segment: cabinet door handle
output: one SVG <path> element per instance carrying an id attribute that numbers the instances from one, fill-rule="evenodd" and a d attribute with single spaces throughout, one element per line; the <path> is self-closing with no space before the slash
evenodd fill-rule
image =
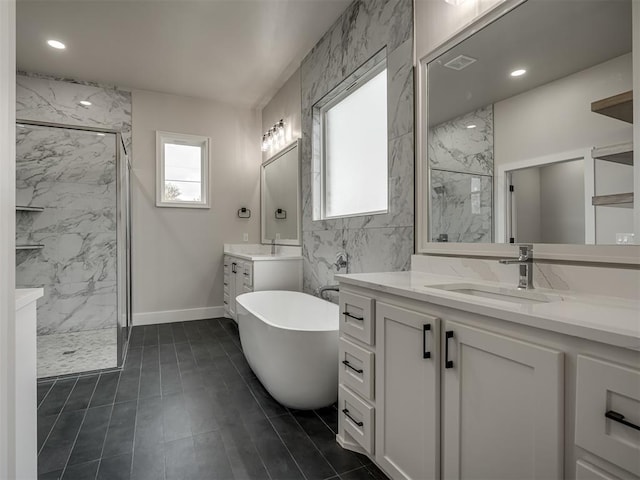
<path id="1" fill-rule="evenodd" d="M 431 329 L 431 324 L 424 324 L 423 327 L 423 359 L 427 359 L 431 358 L 431 352 L 427 350 L 427 334 Z"/>
<path id="2" fill-rule="evenodd" d="M 351 365 L 349 361 L 347 360 L 343 360 L 342 363 L 343 364 L 354 371 L 360 374 L 364 373 L 363 372 L 363 369 L 358 369 Z"/>
<path id="3" fill-rule="evenodd" d="M 347 410 L 346 408 L 342 410 L 342 413 L 354 423 L 358 426 L 361 427 L 365 424 L 364 423 L 360 421 L 355 420 L 350 414 L 348 408 Z"/>
<path id="4" fill-rule="evenodd" d="M 630 422 L 626 421 L 624 415 L 621 414 L 617 412 L 610 410 L 605 413 L 605 417 L 622 424 L 628 427 L 638 430 L 640 430 L 640 426 L 637 425 Z"/>
<path id="5" fill-rule="evenodd" d="M 452 331 L 446 331 L 445 336 L 445 368 L 453 368 L 454 364 L 452 360 L 449 360 L 449 340 L 453 338 L 454 338 L 454 332 Z"/>
<path id="6" fill-rule="evenodd" d="M 232 273 L 238 273 L 236 272 L 236 268 L 237 264 L 234 262 L 233 264 L 232 262 Z"/>
<path id="7" fill-rule="evenodd" d="M 346 311 L 342 313 L 344 314 L 343 315 L 359 321 L 363 321 L 364 319 L 363 317 L 359 317 L 354 315 L 347 311 Z"/>

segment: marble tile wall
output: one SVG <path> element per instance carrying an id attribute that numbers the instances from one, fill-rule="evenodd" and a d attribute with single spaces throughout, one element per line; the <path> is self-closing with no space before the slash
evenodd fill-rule
<path id="1" fill-rule="evenodd" d="M 633 268 L 619 268 L 614 265 L 595 266 L 591 264 L 565 264 L 537 261 L 534 264 L 533 278 L 535 287 L 564 291 L 570 291 L 601 296 L 623 298 L 637 301 L 640 288 L 640 270 Z M 427 255 L 413 255 L 411 270 L 457 277 L 474 280 L 482 280 L 505 283 L 516 285 L 518 280 L 518 273 L 517 266 L 499 264 L 497 259 L 488 259 Z"/>
<path id="2" fill-rule="evenodd" d="M 413 5 L 411 0 L 355 0 L 322 38 L 303 61 L 301 67 L 302 110 L 302 141 L 301 158 L 303 221 L 304 290 L 311 293 L 319 286 L 334 283 L 336 253 L 345 249 L 350 258 L 349 272 L 409 270 L 411 255 L 414 249 L 414 199 L 413 20 Z M 314 124 L 314 105 L 366 62 L 384 50 L 387 58 L 387 92 L 389 167 L 389 213 L 382 215 L 374 215 L 328 220 L 318 220 L 318 191 L 313 187 L 320 177 L 319 164 L 314 156 L 313 140 L 318 126 L 316 117 Z"/>
<path id="3" fill-rule="evenodd" d="M 494 162 L 493 133 L 493 104 L 432 127 L 429 131 L 428 152 L 430 165 L 431 185 L 430 225 L 431 241 L 466 242 L 492 242 L 493 166 Z"/>
<path id="4" fill-rule="evenodd" d="M 17 205 L 45 207 L 43 212 L 16 212 L 17 244 L 44 244 L 41 250 L 18 251 L 16 278 L 19 287 L 44 287 L 45 296 L 38 304 L 38 335 L 82 331 L 115 327 L 117 320 L 116 167 L 116 135 L 34 126 L 17 126 Z M 129 152 L 131 147 L 131 94 L 110 88 L 19 74 L 17 80 L 17 118 L 121 130 Z M 85 98 L 93 103 L 87 108 L 78 103 Z"/>

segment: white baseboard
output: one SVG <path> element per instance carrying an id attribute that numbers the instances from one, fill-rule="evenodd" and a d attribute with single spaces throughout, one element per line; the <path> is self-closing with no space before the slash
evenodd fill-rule
<path id="1" fill-rule="evenodd" d="M 224 317 L 224 306 L 217 306 L 215 307 L 205 307 L 188 309 L 135 313 L 133 315 L 133 326 L 158 324 L 197 320 Z"/>

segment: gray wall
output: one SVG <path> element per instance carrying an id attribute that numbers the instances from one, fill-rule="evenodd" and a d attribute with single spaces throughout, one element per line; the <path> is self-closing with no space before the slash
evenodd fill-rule
<path id="1" fill-rule="evenodd" d="M 540 169 L 540 189 L 541 209 L 540 222 L 542 243 L 581 244 L 585 243 L 585 213 L 584 190 L 584 162 L 580 160 L 549 165 Z"/>
<path id="2" fill-rule="evenodd" d="M 304 291 L 311 292 L 321 285 L 333 283 L 335 254 L 344 248 L 350 256 L 350 272 L 388 271 L 409 269 L 411 255 L 414 249 L 414 145 L 413 126 L 414 122 L 413 69 L 413 5 L 411 0 L 356 0 L 328 31 L 303 61 L 300 69 L 302 100 L 302 157 L 301 161 L 303 220 Z M 321 221 L 313 220 L 312 182 L 319 172 L 314 170 L 312 156 L 313 120 L 313 105 L 376 53 L 386 47 L 387 56 L 388 94 L 389 186 L 390 207 L 388 214 Z"/>

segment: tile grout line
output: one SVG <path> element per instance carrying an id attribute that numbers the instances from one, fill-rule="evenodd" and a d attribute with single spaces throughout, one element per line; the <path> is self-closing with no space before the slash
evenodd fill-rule
<path id="1" fill-rule="evenodd" d="M 50 385 L 42 400 L 37 404 L 36 411 L 37 411 L 46 399 L 48 395 L 51 391 L 53 387 L 57 380 L 53 380 Z"/>
<path id="2" fill-rule="evenodd" d="M 96 381 L 88 402 L 81 422 L 75 437 L 64 466 L 62 472 L 61 478 L 64 477 L 64 472 L 65 474 L 67 468 L 73 451 L 75 447 L 81 430 L 87 415 L 89 408 L 97 387 L 100 378 L 100 374 L 96 380 Z"/>
<path id="3" fill-rule="evenodd" d="M 130 468 L 129 473 L 130 479 L 133 474 L 133 470 L 135 450 L 136 437 L 138 414 L 138 410 L 140 402 L 140 389 L 142 377 L 142 366 L 144 355 L 144 345 L 141 354 L 140 363 L 139 367 L 138 386 L 136 398 L 136 417 L 134 421 L 134 429 L 132 441 L 131 460 Z M 126 354 L 123 364 L 123 368 L 126 361 Z M 129 350 L 128 347 L 128 340 L 127 343 L 127 355 Z M 117 397 L 117 391 L 116 394 Z"/>
<path id="4" fill-rule="evenodd" d="M 74 384 L 66 398 L 52 426 L 39 451 L 38 452 L 38 457 L 49 439 L 61 415 L 62 414 L 70 396 L 78 381 L 77 377 Z M 54 384 L 58 382 L 56 381 Z M 53 389 L 53 384 L 52 387 Z"/>
<path id="5" fill-rule="evenodd" d="M 115 409 L 115 397 L 117 393 L 119 387 L 120 381 L 121 376 L 119 374 L 118 380 L 114 394 L 113 401 L 111 405 L 111 410 L 108 421 L 107 426 L 107 430 L 105 434 L 105 439 L 103 443 L 97 468 L 96 473 L 96 480 L 99 473 L 103 458 L 104 450 L 106 444 L 106 440 L 108 436 L 109 427 L 110 427 L 114 409 Z"/>

